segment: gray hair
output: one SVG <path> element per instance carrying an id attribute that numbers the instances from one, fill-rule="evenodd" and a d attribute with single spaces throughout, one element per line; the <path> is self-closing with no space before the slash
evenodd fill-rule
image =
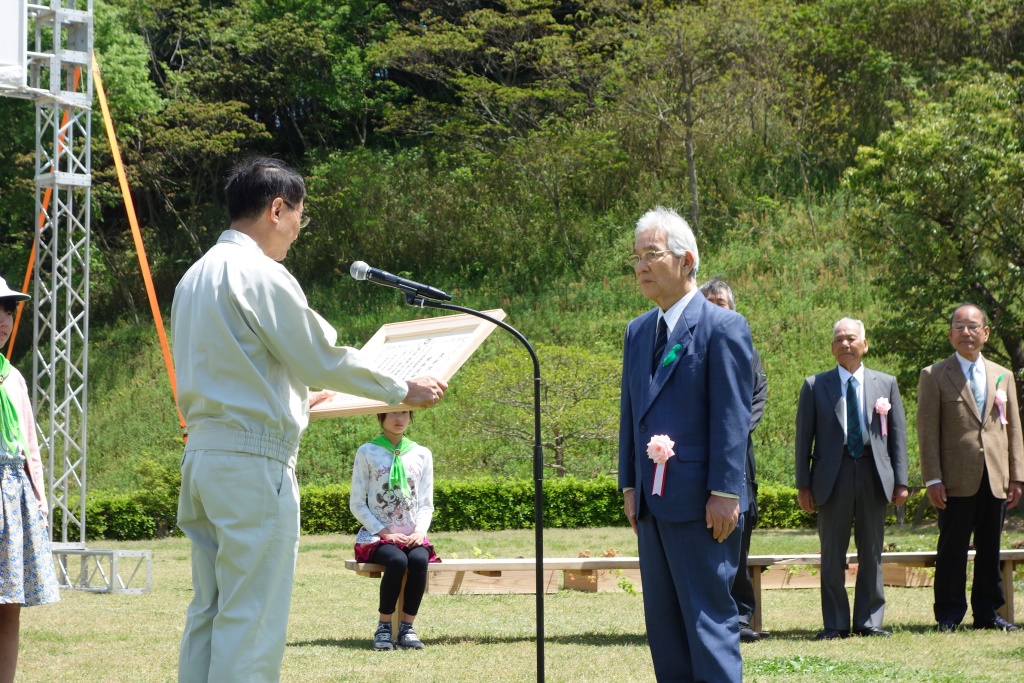
<path id="1" fill-rule="evenodd" d="M 736 307 L 733 288 L 717 276 L 715 276 L 700 286 L 701 293 L 706 297 L 712 295 L 716 296 L 724 292 L 728 303 L 729 309 L 735 311 Z"/>
<path id="2" fill-rule="evenodd" d="M 853 323 L 858 329 L 862 339 L 866 339 L 866 333 L 864 324 L 861 320 L 844 317 L 836 322 L 833 326 L 833 338 L 840 325 L 846 323 Z"/>
<path id="3" fill-rule="evenodd" d="M 678 257 L 682 257 L 686 252 L 690 252 L 694 258 L 693 268 L 690 274 L 690 279 L 695 280 L 699 265 L 699 254 L 694 234 L 687 222 L 673 210 L 658 206 L 645 213 L 637 222 L 634 234 L 635 238 L 651 229 L 662 228 L 667 232 L 667 247 Z"/>

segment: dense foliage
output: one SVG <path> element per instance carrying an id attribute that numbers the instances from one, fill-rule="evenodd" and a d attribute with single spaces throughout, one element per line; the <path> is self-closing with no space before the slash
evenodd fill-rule
<path id="1" fill-rule="evenodd" d="M 545 464 L 549 475 L 596 476 L 615 471 L 617 361 L 625 322 L 646 308 L 621 260 L 630 247 L 630 224 L 653 203 L 677 207 L 697 228 L 704 274 L 720 273 L 734 285 L 768 370 L 770 403 L 755 438 L 762 481 L 792 484 L 792 422 L 800 380 L 831 365 L 827 341 L 832 321 L 846 314 L 865 319 L 872 342 L 871 366 L 900 376 L 911 417 L 918 369 L 948 354 L 943 321 L 955 302 L 973 298 L 990 310 L 994 327 L 990 353 L 1024 372 L 1024 301 L 1021 297 L 1024 116 L 1024 8 L 1018 0 L 635 0 L 493 0 L 94 0 L 96 48 L 161 300 L 166 311 L 179 276 L 226 225 L 221 186 L 225 170 L 244 153 L 275 154 L 304 171 L 311 192 L 307 207 L 314 220 L 285 262 L 307 289 L 311 303 L 339 327 L 342 343 L 361 345 L 383 322 L 416 315 L 398 308 L 394 293 L 357 286 L 346 274 L 354 259 L 436 283 L 470 307 L 506 309 L 513 324 L 541 346 L 546 377 Z M 140 461 L 177 462 L 181 437 L 147 324 L 145 296 L 101 125 L 95 120 L 90 383 L 90 484 L 125 491 L 143 486 Z M 495 334 L 461 372 L 446 402 L 417 421 L 415 437 L 435 450 L 439 475 L 449 479 L 486 475 L 528 476 L 530 448 L 524 430 L 522 350 Z M 9 219 L 0 238 L 0 274 L 19 283 L 28 259 L 32 229 L 32 105 L 0 99 L 0 207 Z M 354 449 L 375 434 L 372 420 L 314 422 L 301 449 L 299 473 L 304 485 L 346 482 Z M 16 358 L 28 370 L 23 341 Z"/>

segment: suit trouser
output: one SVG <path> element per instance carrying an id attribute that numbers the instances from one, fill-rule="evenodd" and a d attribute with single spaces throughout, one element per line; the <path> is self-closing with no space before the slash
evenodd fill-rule
<path id="1" fill-rule="evenodd" d="M 972 531 L 976 550 L 971 605 L 975 622 L 988 623 L 997 616 L 997 611 L 1005 602 L 1002 577 L 999 564 L 1000 539 L 1004 521 L 1006 500 L 994 497 L 990 490 L 987 473 L 983 475 L 980 490 L 972 497 L 948 497 L 946 510 L 939 510 L 939 537 L 937 545 L 936 568 L 934 584 L 934 613 L 937 621 L 950 621 L 959 624 L 966 614 L 967 604 L 965 595 L 967 556 Z"/>
<path id="2" fill-rule="evenodd" d="M 723 543 L 715 541 L 704 520 L 689 522 L 667 522 L 648 515 L 638 522 L 640 563 L 647 634 L 657 680 L 661 683 L 674 682 L 741 683 L 742 663 L 739 647 L 739 630 L 736 605 L 729 591 L 735 577 L 740 545 L 740 529 L 735 530 Z"/>
<path id="3" fill-rule="evenodd" d="M 182 683 L 278 682 L 285 646 L 286 632 L 299 535 L 298 489 L 293 469 L 286 464 L 264 456 L 228 451 L 186 451 L 182 463 L 182 481 L 178 511 L 178 524 L 191 541 L 194 597 L 189 607 L 180 649 L 178 679 Z"/>
<path id="4" fill-rule="evenodd" d="M 849 632 L 851 623 L 849 601 L 845 586 L 846 557 L 849 547 L 851 526 L 853 526 L 858 558 L 853 618 L 853 628 L 882 627 L 885 605 L 881 558 L 884 542 L 884 524 L 888 505 L 872 458 L 867 451 L 864 456 L 856 460 L 844 454 L 832 493 L 818 509 L 818 524 L 822 555 L 821 576 L 822 613 L 825 628 Z"/>
<path id="5" fill-rule="evenodd" d="M 737 607 L 740 626 L 749 628 L 756 606 L 756 598 L 751 579 L 750 570 L 747 566 L 752 530 L 757 525 L 758 515 L 756 504 L 752 504 L 748 510 L 740 516 L 742 528 L 739 562 L 736 577 L 731 592 Z M 760 572 L 760 567 L 754 569 Z"/>

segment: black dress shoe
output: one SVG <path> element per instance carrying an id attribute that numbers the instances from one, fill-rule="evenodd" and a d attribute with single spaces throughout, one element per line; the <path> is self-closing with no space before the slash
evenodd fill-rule
<path id="1" fill-rule="evenodd" d="M 817 634 L 816 639 L 819 640 L 827 640 L 844 639 L 849 636 L 849 631 L 843 630 L 826 628 Z"/>
<path id="2" fill-rule="evenodd" d="M 999 630 L 1007 632 L 1014 632 L 1022 630 L 1019 627 L 1012 623 L 1008 622 L 1001 617 L 997 615 L 991 621 L 985 622 L 974 621 L 974 629 L 979 630 Z"/>
<path id="3" fill-rule="evenodd" d="M 949 620 L 940 620 L 936 626 L 936 630 L 940 632 L 952 632 L 956 631 L 959 627 L 959 623 Z"/>
<path id="4" fill-rule="evenodd" d="M 891 633 L 878 627 L 866 627 L 854 629 L 853 634 L 860 636 L 867 636 L 890 637 Z"/>
<path id="5" fill-rule="evenodd" d="M 761 635 L 748 626 L 741 625 L 739 630 L 740 640 L 742 642 L 755 642 L 761 640 Z"/>

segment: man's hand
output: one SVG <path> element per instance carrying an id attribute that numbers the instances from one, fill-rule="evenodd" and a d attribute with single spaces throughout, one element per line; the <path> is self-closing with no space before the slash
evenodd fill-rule
<path id="1" fill-rule="evenodd" d="M 712 494 L 706 505 L 706 516 L 707 528 L 712 529 L 714 539 L 720 542 L 724 541 L 737 526 L 739 517 L 739 499 L 726 497 Z"/>
<path id="2" fill-rule="evenodd" d="M 433 407 L 443 396 L 448 386 L 446 382 L 431 376 L 425 376 L 408 380 L 408 392 L 404 400 L 405 404 L 413 408 L 424 408 Z"/>
<path id="3" fill-rule="evenodd" d="M 1007 499 L 1007 509 L 1011 509 L 1018 505 L 1020 501 L 1022 493 L 1022 483 L 1018 481 L 1011 481 L 1008 488 Z"/>
<path id="4" fill-rule="evenodd" d="M 624 491 L 624 512 L 633 529 L 635 534 L 638 534 L 638 530 L 636 512 L 636 508 L 635 489 L 632 489 Z"/>
<path id="5" fill-rule="evenodd" d="M 891 503 L 895 506 L 898 507 L 903 505 L 909 496 L 909 490 L 907 486 L 898 485 L 894 487 Z"/>
<path id="6" fill-rule="evenodd" d="M 947 494 L 943 482 L 938 483 L 927 486 L 927 494 L 930 501 L 934 507 L 940 510 L 946 509 Z M 1018 500 L 1020 493 L 1020 486 L 1018 482 Z"/>
<path id="7" fill-rule="evenodd" d="M 334 391 L 326 389 L 309 393 L 309 407 L 311 408 L 324 401 L 332 398 L 337 394 Z"/>
<path id="8" fill-rule="evenodd" d="M 798 504 L 804 511 L 810 514 L 814 514 L 816 512 L 815 507 L 815 503 L 812 491 L 810 487 L 798 487 Z"/>

